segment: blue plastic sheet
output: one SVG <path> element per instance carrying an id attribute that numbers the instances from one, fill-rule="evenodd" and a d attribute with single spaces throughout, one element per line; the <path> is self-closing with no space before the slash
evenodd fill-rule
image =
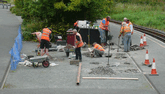
<path id="1" fill-rule="evenodd" d="M 22 35 L 21 30 L 21 26 L 20 24 L 18 31 L 18 35 L 15 39 L 15 42 L 13 46 L 9 52 L 10 55 L 11 53 L 10 63 L 11 61 L 11 70 L 15 70 L 16 69 L 18 64 L 21 60 L 20 53 L 22 49 Z"/>

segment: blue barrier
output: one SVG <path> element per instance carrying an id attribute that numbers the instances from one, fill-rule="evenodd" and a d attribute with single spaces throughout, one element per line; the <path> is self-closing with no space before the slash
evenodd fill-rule
<path id="1" fill-rule="evenodd" d="M 19 35 L 15 38 L 15 42 L 13 46 L 9 52 L 10 55 L 11 53 L 10 63 L 11 61 L 11 70 L 15 70 L 16 69 L 18 64 L 21 60 L 20 53 L 22 49 L 22 36 L 21 29 L 21 25 L 19 25 L 18 34 Z"/>

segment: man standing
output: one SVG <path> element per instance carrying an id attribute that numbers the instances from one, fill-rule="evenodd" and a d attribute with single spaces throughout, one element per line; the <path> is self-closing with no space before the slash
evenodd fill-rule
<path id="1" fill-rule="evenodd" d="M 102 57 L 102 54 L 103 56 L 105 49 L 104 51 L 103 47 L 95 42 L 93 44 L 94 48 L 92 52 L 92 54 L 93 52 L 95 56 L 96 55 L 98 57 Z"/>
<path id="2" fill-rule="evenodd" d="M 80 59 L 79 60 L 81 63 L 82 61 L 81 48 L 83 45 L 82 37 L 81 36 L 77 31 L 76 29 L 73 29 L 73 34 L 76 34 L 76 40 L 75 38 L 76 42 L 75 46 L 76 60 Z"/>
<path id="3" fill-rule="evenodd" d="M 107 16 L 105 19 L 104 17 L 99 26 L 99 29 L 98 29 L 100 33 L 101 43 L 101 44 L 103 47 L 105 42 L 106 44 L 106 40 L 105 31 L 109 31 L 110 33 L 110 30 L 108 29 L 110 18 L 110 16 Z"/>
<path id="4" fill-rule="evenodd" d="M 124 45 L 124 35 L 122 33 L 122 44 L 120 45 Z M 123 23 L 124 21 L 125 23 L 127 20 L 127 18 L 125 17 L 123 22 L 122 22 L 121 27 L 122 29 Z M 121 29 L 119 30 L 121 31 Z"/>
<path id="5" fill-rule="evenodd" d="M 43 56 L 46 52 L 46 56 L 47 55 L 51 58 L 53 58 L 49 55 L 48 51 L 50 44 L 49 46 L 50 38 L 49 37 L 52 31 L 50 28 L 44 28 L 43 31 L 41 38 L 41 42 L 40 46 L 41 50 L 41 56 Z M 44 52 L 43 53 L 44 47 L 46 47 L 46 51 Z"/>
<path id="6" fill-rule="evenodd" d="M 127 19 L 126 23 L 128 23 L 126 24 L 130 27 L 131 33 L 132 36 L 133 34 L 133 29 L 134 31 L 133 26 L 133 24 Z M 132 41 L 131 39 L 130 46 L 132 45 Z"/>
<path id="7" fill-rule="evenodd" d="M 124 23 L 121 25 L 123 25 L 120 32 L 119 36 L 120 38 L 121 34 L 124 34 L 124 52 L 129 52 L 130 51 L 130 47 L 131 35 L 131 31 L 129 26 L 127 26 L 126 22 L 122 22 Z"/>

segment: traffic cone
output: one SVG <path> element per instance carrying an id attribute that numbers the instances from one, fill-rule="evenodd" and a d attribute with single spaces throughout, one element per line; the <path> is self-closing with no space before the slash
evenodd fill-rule
<path id="1" fill-rule="evenodd" d="M 146 36 L 144 32 L 143 43 L 143 45 L 146 46 L 147 45 Z"/>
<path id="2" fill-rule="evenodd" d="M 143 37 L 141 35 L 140 43 L 140 47 L 143 47 Z"/>
<path id="3" fill-rule="evenodd" d="M 144 64 L 147 65 L 149 65 L 150 64 L 149 59 L 148 50 L 146 50 L 145 60 Z"/>
<path id="4" fill-rule="evenodd" d="M 153 58 L 153 61 L 152 68 L 150 76 L 158 76 L 158 74 L 156 70 L 155 58 Z"/>

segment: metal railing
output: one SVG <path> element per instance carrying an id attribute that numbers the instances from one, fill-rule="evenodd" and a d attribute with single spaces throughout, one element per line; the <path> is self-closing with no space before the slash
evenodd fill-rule
<path id="1" fill-rule="evenodd" d="M 162 31 L 155 29 L 148 28 L 141 26 L 140 26 L 133 24 L 134 29 L 144 33 L 152 36 L 164 42 L 165 42 L 165 32 L 163 31 Z M 111 19 L 110 22 L 117 23 L 117 24 L 121 24 L 123 22 L 119 21 L 118 21 Z"/>

